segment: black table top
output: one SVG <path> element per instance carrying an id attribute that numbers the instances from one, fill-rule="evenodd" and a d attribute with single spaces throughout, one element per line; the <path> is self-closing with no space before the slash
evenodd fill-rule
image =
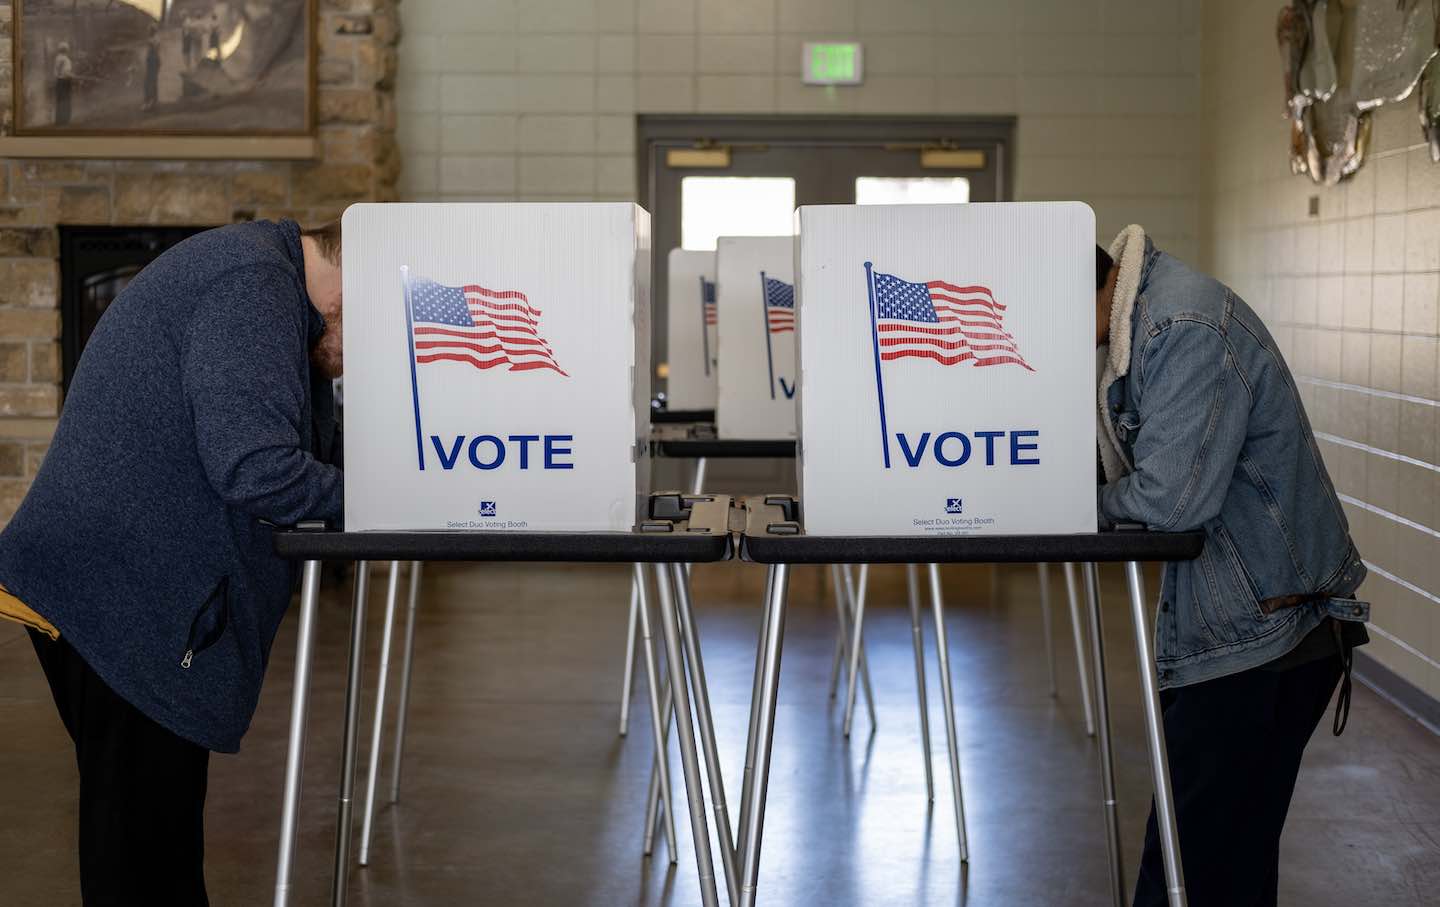
<path id="1" fill-rule="evenodd" d="M 1199 556 L 1205 536 L 1201 532 L 1166 533 L 1137 530 L 1119 530 L 1087 534 L 1015 536 L 980 535 L 960 536 L 835 536 L 746 534 L 741 537 L 741 558 L 755 563 L 824 564 L 841 563 L 1029 563 L 1159 561 L 1189 560 Z"/>
<path id="2" fill-rule="evenodd" d="M 669 458 L 794 458 L 796 454 L 796 442 L 792 440 L 729 440 L 708 438 L 697 439 L 656 440 L 655 449 L 659 455 Z"/>
<path id="3" fill-rule="evenodd" d="M 727 532 L 707 533 L 696 531 L 651 532 L 532 532 L 442 531 L 420 532 L 287 530 L 275 533 L 275 550 L 280 557 L 293 560 L 377 560 L 633 563 L 697 563 L 721 561 L 729 558 L 731 537 Z"/>
<path id="4" fill-rule="evenodd" d="M 663 410 L 651 409 L 650 414 L 650 421 L 655 424 L 715 423 L 715 409 L 693 410 Z"/>

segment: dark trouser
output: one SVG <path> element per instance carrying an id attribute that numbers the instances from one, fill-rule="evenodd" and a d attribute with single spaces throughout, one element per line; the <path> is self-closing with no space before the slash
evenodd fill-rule
<path id="1" fill-rule="evenodd" d="M 1275 673 L 1262 667 L 1219 679 L 1162 692 L 1161 699 L 1186 890 L 1190 907 L 1273 907 L 1277 902 L 1280 839 L 1305 746 L 1322 717 L 1341 674 L 1339 658 L 1330 657 Z M 1153 804 L 1133 903 L 1138 907 L 1169 903 Z"/>
<path id="2" fill-rule="evenodd" d="M 207 785 L 209 751 L 167 731 L 115 694 L 62 638 L 56 642 L 33 630 L 29 632 L 62 720 L 74 743 L 80 776 L 79 849 L 81 888 L 86 907 L 209 907 L 203 877 L 203 814 Z"/>

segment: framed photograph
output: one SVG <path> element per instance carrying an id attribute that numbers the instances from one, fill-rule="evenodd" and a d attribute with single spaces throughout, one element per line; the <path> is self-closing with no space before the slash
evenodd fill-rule
<path id="1" fill-rule="evenodd" d="M 177 157 L 172 137 L 230 139 L 313 137 L 315 120 L 315 0 L 14 0 L 13 137 L 69 140 L 168 137 L 156 146 Z"/>

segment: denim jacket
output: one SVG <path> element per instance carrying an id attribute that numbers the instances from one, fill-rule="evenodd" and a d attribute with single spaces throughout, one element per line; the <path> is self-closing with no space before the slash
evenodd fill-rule
<path id="1" fill-rule="evenodd" d="M 1154 645 L 1161 688 L 1187 685 L 1254 668 L 1287 653 L 1327 615 L 1344 620 L 1367 620 L 1370 606 L 1351 597 L 1367 575 L 1288 368 L 1261 319 L 1227 287 L 1157 250 L 1138 227 L 1130 227 L 1110 251 L 1120 265 L 1107 365 L 1100 387 L 1102 457 L 1109 480 L 1098 493 L 1102 518 L 1109 522 L 1134 522 L 1162 531 L 1203 530 L 1206 542 L 1198 559 L 1166 564 L 1162 581 Z"/>

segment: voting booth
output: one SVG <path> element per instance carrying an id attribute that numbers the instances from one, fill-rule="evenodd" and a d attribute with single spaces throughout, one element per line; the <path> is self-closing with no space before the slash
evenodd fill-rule
<path id="1" fill-rule="evenodd" d="M 633 204 L 357 204 L 343 216 L 346 489 L 346 530 L 446 530 L 621 531 L 632 529 L 648 487 L 650 226 L 648 213 Z"/>
<path id="2" fill-rule="evenodd" d="M 710 410 L 716 408 L 718 381 L 718 306 L 714 252 L 674 249 L 669 252 L 666 306 L 668 313 L 667 352 L 667 401 L 670 410 Z"/>
<path id="3" fill-rule="evenodd" d="M 720 237 L 717 243 L 716 266 L 718 277 L 719 323 L 719 379 L 717 409 L 717 437 L 727 440 L 772 440 L 796 437 L 796 396 L 798 384 L 795 349 L 797 322 L 794 269 L 794 237 L 779 237 Z"/>
<path id="4" fill-rule="evenodd" d="M 912 206 L 816 206 L 799 208 L 800 483 L 806 533 L 816 535 L 1089 533 L 1096 530 L 1094 212 L 1079 202 Z"/>

